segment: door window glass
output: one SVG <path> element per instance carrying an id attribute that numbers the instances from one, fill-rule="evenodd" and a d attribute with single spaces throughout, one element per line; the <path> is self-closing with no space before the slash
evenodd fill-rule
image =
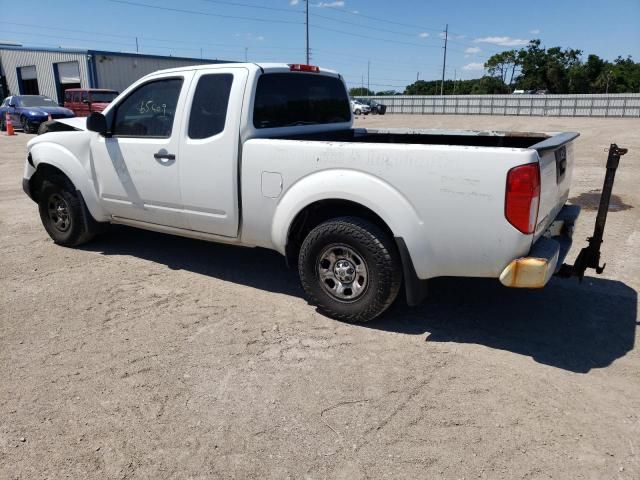
<path id="1" fill-rule="evenodd" d="M 148 82 L 138 88 L 116 107 L 112 131 L 113 135 L 142 137 L 165 138 L 170 137 L 179 96 L 183 80 L 178 78 Z"/>
<path id="2" fill-rule="evenodd" d="M 210 137 L 219 133 L 224 130 L 230 91 L 233 81 L 233 74 L 209 74 L 201 77 L 198 82 L 194 96 L 189 121 L 189 127 L 188 134 L 191 139 L 201 139 Z"/>

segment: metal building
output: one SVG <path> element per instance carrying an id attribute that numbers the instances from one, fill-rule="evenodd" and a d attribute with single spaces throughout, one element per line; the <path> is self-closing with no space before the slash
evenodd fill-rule
<path id="1" fill-rule="evenodd" d="M 68 88 L 106 88 L 121 91 L 141 77 L 156 70 L 209 63 L 223 63 L 227 61 L 217 60 L 102 51 L 94 50 L 39 48 L 25 48 L 17 46 L 0 46 L 0 67 L 1 83 L 5 91 L 0 93 L 3 98 L 8 95 L 31 94 L 46 95 L 60 103 L 64 102 L 64 91 Z"/>

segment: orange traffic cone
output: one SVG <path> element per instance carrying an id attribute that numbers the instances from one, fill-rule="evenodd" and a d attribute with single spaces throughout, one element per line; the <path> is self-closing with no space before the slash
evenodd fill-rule
<path id="1" fill-rule="evenodd" d="M 11 120 L 10 116 L 8 112 L 6 112 L 5 117 L 5 122 L 7 133 L 8 136 L 12 136 L 16 134 L 15 133 Z"/>

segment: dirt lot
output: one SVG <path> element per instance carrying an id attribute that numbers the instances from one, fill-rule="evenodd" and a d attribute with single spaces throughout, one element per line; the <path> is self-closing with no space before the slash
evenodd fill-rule
<path id="1" fill-rule="evenodd" d="M 515 291 L 502 288 L 495 280 L 434 280 L 429 301 L 414 310 L 399 304 L 377 322 L 364 326 L 341 324 L 320 315 L 303 300 L 295 273 L 286 269 L 280 256 L 267 251 L 235 248 L 121 228 L 78 250 L 56 247 L 41 228 L 36 207 L 21 191 L 20 182 L 27 134 L 0 140 L 0 479 L 207 478 L 509 478 L 640 478 L 640 355 L 636 346 L 640 279 L 640 120 L 557 118 L 386 116 L 358 120 L 358 125 L 580 131 L 573 194 L 588 193 L 601 185 L 606 148 L 612 140 L 632 150 L 623 160 L 615 190 L 620 197 L 610 217 L 604 246 L 605 274 L 578 281 L 555 280 L 543 291 Z M 594 211 L 584 211 L 576 236 L 576 245 L 581 247 L 592 226 Z"/>

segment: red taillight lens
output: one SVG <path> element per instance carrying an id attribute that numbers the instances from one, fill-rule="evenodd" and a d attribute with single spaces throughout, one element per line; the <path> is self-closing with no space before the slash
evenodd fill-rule
<path id="1" fill-rule="evenodd" d="M 512 168 L 508 173 L 507 178 L 505 205 L 505 215 L 507 220 L 516 228 L 523 233 L 530 234 L 534 232 L 536 224 L 540 197 L 540 175 L 538 163 L 533 163 Z"/>
<path id="2" fill-rule="evenodd" d="M 320 73 L 320 68 L 317 66 L 302 64 L 289 64 L 290 70 L 293 71 L 297 71 Z"/>

